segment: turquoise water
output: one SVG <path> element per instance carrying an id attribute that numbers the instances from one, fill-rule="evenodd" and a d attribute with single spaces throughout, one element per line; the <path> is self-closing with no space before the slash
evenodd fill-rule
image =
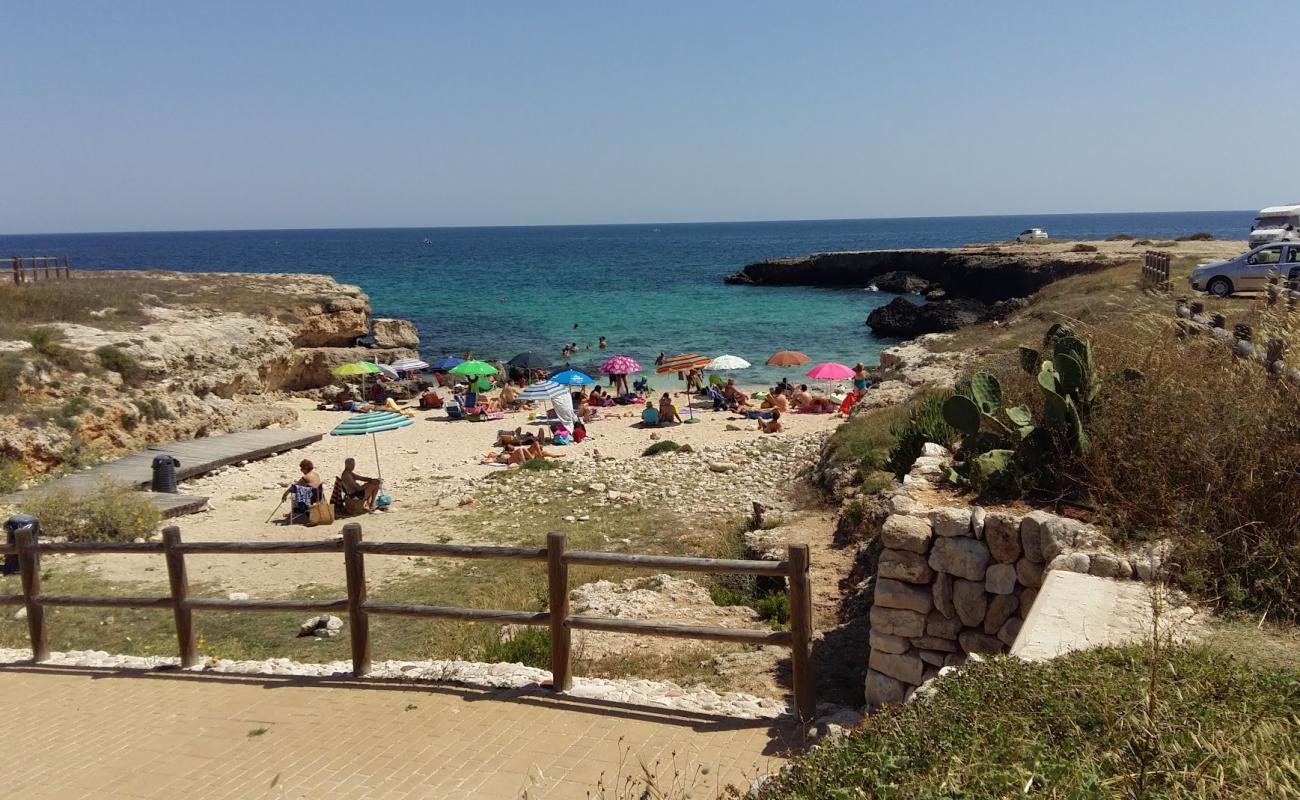
<path id="1" fill-rule="evenodd" d="M 1010 238 L 1024 228 L 1037 226 L 1063 238 L 1098 238 L 1121 232 L 1162 238 L 1203 230 L 1222 237 L 1245 238 L 1252 211 L 1148 214 L 1055 215 L 784 222 L 489 228 L 376 229 L 20 235 L 0 236 L 0 254 L 68 255 L 77 267 L 324 273 L 360 286 L 370 295 L 375 315 L 411 318 L 422 332 L 421 354 L 428 360 L 450 354 L 507 359 L 522 350 L 540 350 L 559 360 L 562 346 L 575 341 L 585 350 L 571 362 L 580 367 L 598 359 L 597 338 L 608 337 L 607 355 L 626 352 L 648 366 L 659 352 L 731 353 L 756 365 L 735 376 L 744 383 L 769 383 L 785 374 L 794 379 L 803 372 L 762 367 L 763 361 L 776 350 L 796 348 L 818 361 L 875 362 L 881 349 L 897 341 L 875 337 L 863 323 L 868 313 L 894 296 L 860 290 L 726 286 L 721 278 L 755 260 L 835 250 L 956 245 Z"/>

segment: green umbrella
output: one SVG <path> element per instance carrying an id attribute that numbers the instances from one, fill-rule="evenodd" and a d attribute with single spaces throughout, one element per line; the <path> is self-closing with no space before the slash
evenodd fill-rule
<path id="1" fill-rule="evenodd" d="M 335 368 L 331 371 L 333 375 L 340 376 L 352 376 L 374 374 L 381 372 L 378 365 L 370 362 L 361 361 L 347 363 Z"/>
<path id="2" fill-rule="evenodd" d="M 498 370 L 493 366 L 486 362 L 475 360 L 470 360 L 462 363 L 449 370 L 450 374 L 470 376 L 485 376 L 497 374 Z"/>

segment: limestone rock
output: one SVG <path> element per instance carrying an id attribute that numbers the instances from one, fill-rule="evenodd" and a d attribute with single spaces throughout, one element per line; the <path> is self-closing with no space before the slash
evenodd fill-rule
<path id="1" fill-rule="evenodd" d="M 875 706 L 901 704 L 906 700 L 910 687 L 898 680 L 877 671 L 868 669 L 864 690 L 865 700 L 868 706 Z"/>
<path id="2" fill-rule="evenodd" d="M 1129 579 L 1132 573 L 1127 562 L 1117 556 L 1103 551 L 1090 554 L 1089 574 L 1101 577 L 1117 579 Z"/>
<path id="3" fill-rule="evenodd" d="M 1024 587 L 1017 594 L 1019 601 L 1019 609 L 1022 616 L 1027 616 L 1035 601 L 1038 593 L 1038 587 Z"/>
<path id="4" fill-rule="evenodd" d="M 971 525 L 971 534 L 977 539 L 983 539 L 985 534 L 984 531 L 987 517 L 987 513 L 985 509 L 979 506 L 974 506 L 971 510 L 970 527 Z"/>
<path id="5" fill-rule="evenodd" d="M 1046 571 L 1060 570 L 1085 574 L 1089 572 L 1091 560 L 1088 554 L 1080 552 L 1058 554 L 1047 566 Z"/>
<path id="6" fill-rule="evenodd" d="M 935 607 L 943 616 L 949 619 L 954 618 L 956 614 L 953 597 L 953 578 L 949 575 L 940 573 L 936 575 L 932 587 L 932 595 Z"/>
<path id="7" fill-rule="evenodd" d="M 914 686 L 921 684 L 924 664 L 918 655 L 913 653 L 899 654 L 892 654 L 873 650 L 870 655 L 869 665 L 870 669 Z"/>
<path id="8" fill-rule="evenodd" d="M 414 324 L 404 319 L 397 319 L 375 318 L 372 322 L 373 329 L 372 336 L 376 345 L 381 348 L 417 348 L 420 341 L 418 332 Z"/>
<path id="9" fill-rule="evenodd" d="M 936 443 L 931 442 L 927 442 L 922 445 L 921 454 L 922 457 L 936 457 L 951 460 L 952 454 L 948 449 Z"/>
<path id="10" fill-rule="evenodd" d="M 869 617 L 872 631 L 903 637 L 912 637 L 922 635 L 925 629 L 925 615 L 915 611 L 903 609 L 896 609 L 873 605 Z"/>
<path id="11" fill-rule="evenodd" d="M 998 595 L 1009 595 L 1016 589 L 1017 577 L 1016 569 L 1012 564 L 998 563 L 988 567 L 985 578 L 985 587 L 988 592 Z"/>
<path id="12" fill-rule="evenodd" d="M 904 550 L 884 549 L 878 560 L 877 573 L 881 578 L 886 578 L 919 584 L 927 583 L 933 578 L 934 572 L 929 566 L 924 556 L 917 553 Z"/>
<path id="13" fill-rule="evenodd" d="M 968 654 L 997 654 L 1004 648 L 1002 642 L 995 637 L 968 630 L 961 633 L 959 637 L 959 643 L 964 651 Z"/>
<path id="14" fill-rule="evenodd" d="M 1035 563 L 1026 558 L 1022 558 L 1017 561 L 1015 566 L 1017 581 L 1025 586 L 1036 588 L 1042 585 L 1044 568 L 1042 564 Z"/>
<path id="15" fill-rule="evenodd" d="M 940 537 L 935 540 L 929 556 L 929 565 L 937 571 L 974 581 L 982 581 L 989 561 L 989 548 L 983 543 L 967 537 Z"/>
<path id="16" fill-rule="evenodd" d="M 919 637 L 913 640 L 914 647 L 924 650 L 937 651 L 944 653 L 956 652 L 958 648 L 955 638 L 950 639 L 935 637 Z"/>
<path id="17" fill-rule="evenodd" d="M 973 627 L 982 624 L 986 614 L 988 601 L 982 580 L 978 581 L 959 580 L 954 581 L 953 599 L 958 619 L 965 625 Z"/>
<path id="18" fill-rule="evenodd" d="M 1040 526 L 1042 537 L 1042 551 L 1045 561 L 1050 563 L 1057 555 L 1072 550 L 1075 546 L 1075 541 L 1082 525 L 1076 521 L 1058 517 L 1054 517 Z"/>
<path id="19" fill-rule="evenodd" d="M 997 633 L 1005 622 L 1018 610 L 1018 599 L 1014 594 L 996 595 L 989 604 L 986 616 L 983 623 L 983 631 L 987 634 L 992 635 Z"/>
<path id="20" fill-rule="evenodd" d="M 958 537 L 969 536 L 971 532 L 971 512 L 967 509 L 944 507 L 931 510 L 929 516 L 935 535 L 942 537 Z"/>
<path id="21" fill-rule="evenodd" d="M 1022 549 L 1021 540 L 1021 522 L 1019 518 L 1003 512 L 995 512 L 988 515 L 984 525 L 984 539 L 994 559 L 1002 563 L 1014 563 L 1020 557 Z"/>
<path id="22" fill-rule="evenodd" d="M 904 492 L 900 491 L 890 495 L 887 504 L 889 511 L 893 514 L 921 517 L 928 513 L 928 508 Z"/>
<path id="23" fill-rule="evenodd" d="M 932 532 L 929 522 L 915 517 L 893 514 L 886 518 L 882 526 L 881 541 L 886 548 L 924 554 L 929 550 Z"/>
<path id="24" fill-rule="evenodd" d="M 919 658 L 925 663 L 933 666 L 942 667 L 947 653 L 938 651 L 926 650 L 918 650 Z"/>
<path id="25" fill-rule="evenodd" d="M 876 583 L 875 588 L 874 601 L 877 606 L 898 609 L 907 609 L 925 614 L 929 612 L 933 605 L 930 591 L 910 584 L 887 578 L 880 578 Z"/>
<path id="26" fill-rule="evenodd" d="M 961 621 L 955 617 L 951 618 L 946 617 L 936 611 L 932 611 L 927 615 L 925 631 L 927 638 L 940 638 L 950 640 L 955 640 L 962 627 Z M 940 649 L 931 646 L 930 649 Z"/>
<path id="27" fill-rule="evenodd" d="M 1020 529 L 1021 540 L 1023 551 L 1026 557 L 1033 561 L 1043 563 L 1048 559 L 1043 558 L 1042 543 L 1042 527 L 1045 522 L 1056 519 L 1055 515 L 1042 511 L 1033 511 L 1022 519 Z"/>
<path id="28" fill-rule="evenodd" d="M 898 654 L 906 652 L 911 646 L 909 640 L 902 637 L 885 634 L 872 630 L 869 636 L 870 649 L 887 653 Z"/>
<path id="29" fill-rule="evenodd" d="M 1012 616 L 1002 625 L 997 634 L 998 639 L 1009 647 L 1013 645 L 1023 625 L 1023 621 L 1021 617 L 1017 616 Z"/>
<path id="30" fill-rule="evenodd" d="M 299 637 L 314 636 L 321 638 L 332 638 L 338 635 L 343 626 L 342 620 L 338 617 L 331 615 L 322 615 L 317 617 L 310 618 L 301 625 L 298 635 Z"/>

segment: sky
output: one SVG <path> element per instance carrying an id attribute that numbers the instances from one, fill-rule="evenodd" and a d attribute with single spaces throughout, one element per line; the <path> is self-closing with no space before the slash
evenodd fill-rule
<path id="1" fill-rule="evenodd" d="M 1238 209 L 1300 201 L 1300 120 L 1295 59 L 1300 3 L 1163 2 L 763 2 L 331 2 L 84 2 L 0 0 L 0 233 L 168 230 L 557 224 L 932 216 L 977 214 Z"/>

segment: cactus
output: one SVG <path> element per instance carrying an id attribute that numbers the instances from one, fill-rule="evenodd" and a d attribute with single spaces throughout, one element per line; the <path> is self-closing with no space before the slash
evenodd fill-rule
<path id="1" fill-rule="evenodd" d="M 1039 351 L 1029 347 L 1023 346 L 1019 346 L 1018 351 L 1020 366 L 1028 375 L 1034 375 L 1039 367 L 1041 357 Z"/>
<path id="2" fill-rule="evenodd" d="M 1002 397 L 1000 385 L 996 377 L 987 372 L 981 371 L 973 375 L 970 382 L 971 392 L 971 398 L 979 408 L 980 413 L 986 416 L 992 416 L 1001 405 Z"/>
<path id="3" fill-rule="evenodd" d="M 973 436 L 978 433 L 982 415 L 980 409 L 973 400 L 962 395 L 954 395 L 945 401 L 942 407 L 943 418 L 947 424 L 965 436 Z"/>

